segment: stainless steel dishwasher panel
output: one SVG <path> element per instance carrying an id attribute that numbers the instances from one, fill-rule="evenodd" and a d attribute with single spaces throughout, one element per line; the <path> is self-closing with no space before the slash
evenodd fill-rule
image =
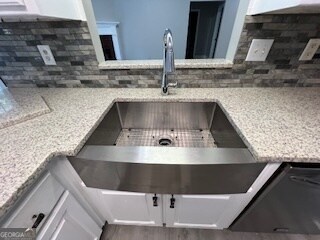
<path id="1" fill-rule="evenodd" d="M 320 234 L 320 168 L 319 164 L 315 165 L 310 163 L 308 166 L 304 165 L 300 168 L 299 164 L 287 165 L 279 174 L 262 192 L 240 216 L 231 226 L 231 230 L 238 231 L 261 232 L 283 232 L 309 234 Z"/>

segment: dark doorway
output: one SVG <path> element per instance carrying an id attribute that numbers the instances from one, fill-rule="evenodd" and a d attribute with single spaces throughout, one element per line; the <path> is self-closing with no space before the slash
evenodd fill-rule
<path id="1" fill-rule="evenodd" d="M 193 59 L 195 43 L 196 33 L 197 29 L 199 12 L 197 11 L 190 11 L 189 16 L 188 29 L 187 42 L 186 55 L 186 59 Z"/>
<path id="2" fill-rule="evenodd" d="M 115 54 L 113 42 L 112 37 L 112 35 L 100 35 L 100 38 L 104 54 L 105 58 L 105 60 L 117 60 Z"/>
<path id="3" fill-rule="evenodd" d="M 222 18 L 224 6 L 224 1 L 191 1 L 190 4 L 188 27 L 187 41 L 186 54 L 186 59 L 202 59 L 213 58 L 214 56 Z"/>

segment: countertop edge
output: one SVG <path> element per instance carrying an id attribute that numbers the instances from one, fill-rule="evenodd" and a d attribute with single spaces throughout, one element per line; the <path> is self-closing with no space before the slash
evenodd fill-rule
<path id="1" fill-rule="evenodd" d="M 99 69 L 104 70 L 119 70 L 124 69 L 122 70 L 135 69 L 163 69 L 163 60 L 118 60 L 116 61 L 106 61 L 99 64 Z M 179 60 L 175 60 L 175 65 L 176 69 L 204 69 L 208 68 L 217 69 L 232 68 L 233 62 L 229 60 L 223 59 L 185 59 L 187 60 L 181 59 L 177 59 Z"/>

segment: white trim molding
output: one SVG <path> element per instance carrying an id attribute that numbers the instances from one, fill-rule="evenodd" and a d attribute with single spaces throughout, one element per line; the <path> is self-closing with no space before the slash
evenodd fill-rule
<path id="1" fill-rule="evenodd" d="M 114 49 L 117 61 L 118 60 L 122 60 L 122 56 L 120 46 L 118 35 L 118 31 L 117 29 L 119 25 L 119 22 L 111 22 L 101 21 L 97 21 L 98 34 L 101 35 L 111 35 L 114 47 Z"/>

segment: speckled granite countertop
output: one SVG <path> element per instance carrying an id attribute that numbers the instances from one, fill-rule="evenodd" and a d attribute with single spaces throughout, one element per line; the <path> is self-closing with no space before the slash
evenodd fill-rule
<path id="1" fill-rule="evenodd" d="M 255 88 L 217 89 L 177 89 L 172 91 L 172 95 L 166 97 L 160 96 L 160 89 L 12 89 L 13 97 L 28 93 L 31 97 L 37 95 L 43 97 L 52 112 L 0 130 L 0 217 L 8 210 L 17 199 L 42 171 L 53 156 L 60 155 L 75 155 L 80 149 L 87 138 L 108 110 L 114 100 L 127 100 L 170 101 L 174 100 L 183 101 L 199 101 L 214 100 L 218 101 L 227 113 L 227 115 L 250 149 L 257 162 L 277 162 L 284 161 L 307 162 L 320 162 L 320 88 L 284 88 L 280 89 L 268 88 Z"/>
<path id="2" fill-rule="evenodd" d="M 15 95 L 6 89 L 0 89 L 0 129 L 19 123 L 50 112 L 50 110 L 43 99 L 40 95 L 31 93 L 28 91 L 25 92 L 23 91 Z"/>

